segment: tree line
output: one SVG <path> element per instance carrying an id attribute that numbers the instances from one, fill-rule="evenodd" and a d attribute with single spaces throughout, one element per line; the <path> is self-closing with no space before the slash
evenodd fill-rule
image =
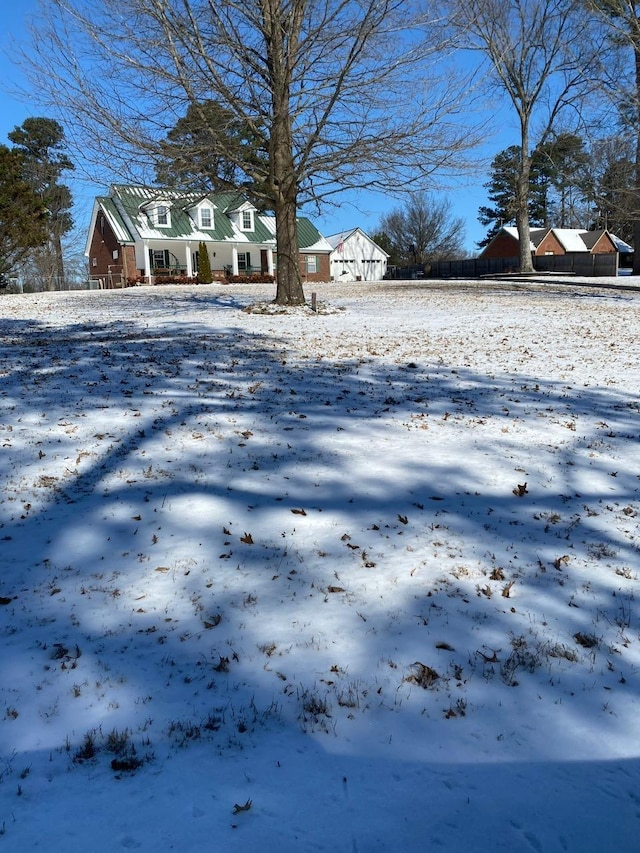
<path id="1" fill-rule="evenodd" d="M 600 128 L 621 126 L 631 141 L 633 177 L 627 208 L 640 246 L 640 24 L 635 4 L 625 0 L 407 0 L 218 0 L 101 0 L 47 0 L 41 3 L 23 65 L 43 106 L 50 107 L 81 144 L 77 150 L 98 181 L 179 181 L 213 189 L 241 189 L 261 208 L 275 212 L 278 269 L 276 301 L 289 305 L 304 302 L 297 248 L 296 215 L 300 208 L 318 211 L 338 202 L 344 190 L 379 190 L 410 201 L 385 222 L 389 239 L 416 199 L 433 188 L 436 177 L 473 168 L 473 151 L 488 130 L 474 112 L 481 98 L 508 109 L 518 132 L 517 155 L 512 156 L 511 217 L 520 232 L 520 268 L 530 270 L 530 203 L 538 180 L 538 154 L 565 134 L 595 138 Z M 423 251 L 417 239 L 403 248 L 404 255 Z"/>

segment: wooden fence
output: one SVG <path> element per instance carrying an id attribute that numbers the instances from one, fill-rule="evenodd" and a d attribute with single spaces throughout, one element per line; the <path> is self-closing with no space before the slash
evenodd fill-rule
<path id="1" fill-rule="evenodd" d="M 533 256 L 533 263 L 535 271 L 586 276 L 618 276 L 619 255 L 615 253 L 603 254 L 593 254 L 586 252 L 574 252 L 561 255 Z M 519 268 L 519 258 L 481 258 L 435 262 L 426 268 L 425 276 L 429 278 L 478 278 L 483 276 L 500 275 L 517 272 Z"/>

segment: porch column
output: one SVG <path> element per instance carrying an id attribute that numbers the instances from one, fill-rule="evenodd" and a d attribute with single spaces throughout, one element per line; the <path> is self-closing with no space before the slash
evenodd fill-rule
<path id="1" fill-rule="evenodd" d="M 269 275 L 273 275 L 274 271 L 273 255 L 273 251 L 271 248 L 267 248 L 267 271 Z"/>
<path id="2" fill-rule="evenodd" d="M 191 243 L 187 241 L 186 248 L 186 277 L 192 277 L 193 275 L 192 258 L 192 254 Z"/>
<path id="3" fill-rule="evenodd" d="M 151 275 L 151 269 L 149 251 L 149 241 L 143 241 L 144 255 L 144 267 L 147 284 L 152 284 Z"/>
<path id="4" fill-rule="evenodd" d="M 237 246 L 233 244 L 232 251 L 232 273 L 235 277 L 239 274 L 238 261 L 238 255 Z"/>

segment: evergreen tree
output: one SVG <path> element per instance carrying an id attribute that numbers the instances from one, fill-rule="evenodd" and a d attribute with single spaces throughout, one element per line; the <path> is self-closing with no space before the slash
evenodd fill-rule
<path id="1" fill-rule="evenodd" d="M 47 214 L 41 200 L 32 187 L 24 178 L 25 167 L 24 156 L 19 152 L 0 144 L 0 283 L 6 284 L 6 276 L 15 271 L 32 248 L 42 245 L 47 240 Z"/>
<path id="2" fill-rule="evenodd" d="M 198 281 L 202 284 L 210 284 L 213 278 L 210 259 L 207 247 L 206 242 L 202 241 L 199 243 L 198 256 Z"/>
<path id="3" fill-rule="evenodd" d="M 74 226 L 71 214 L 72 198 L 70 189 L 59 181 L 63 172 L 73 170 L 74 166 L 64 151 L 64 130 L 55 120 L 44 118 L 29 118 L 7 136 L 23 157 L 24 167 L 23 177 L 37 195 L 48 214 L 49 239 L 37 253 L 40 268 L 44 271 L 50 270 L 48 289 L 60 288 L 64 282 L 64 264 L 61 238 Z"/>
<path id="4" fill-rule="evenodd" d="M 533 227 L 585 227 L 585 204 L 589 157 L 581 138 L 573 134 L 565 133 L 536 148 L 530 155 L 528 206 L 529 223 Z M 490 226 L 485 238 L 477 244 L 479 248 L 487 246 L 503 226 L 515 223 L 517 210 L 517 184 L 520 172 L 520 146 L 512 146 L 496 154 L 492 163 L 491 179 L 484 185 L 489 192 L 489 198 L 492 206 L 480 206 L 478 218 L 482 225 Z"/>
<path id="5" fill-rule="evenodd" d="M 573 133 L 562 133 L 537 148 L 533 155 L 537 163 L 538 174 L 544 177 L 548 186 L 553 193 L 550 207 L 552 224 L 556 227 L 567 228 L 585 227 L 588 219 L 585 203 L 586 199 L 589 155 L 581 138 Z"/>
<path id="6" fill-rule="evenodd" d="M 392 265 L 398 265 L 400 262 L 401 251 L 394 243 L 390 236 L 383 231 L 378 231 L 372 236 L 372 240 L 389 255 L 388 263 Z"/>
<path id="7" fill-rule="evenodd" d="M 629 244 L 634 245 L 634 221 L 638 216 L 636 204 L 637 194 L 635 186 L 636 180 L 634 141 L 630 134 L 619 133 L 606 139 L 597 141 L 591 148 L 587 185 L 587 195 L 590 203 L 591 215 L 589 227 L 596 229 L 607 229 Z"/>
<path id="8" fill-rule="evenodd" d="M 491 165 L 491 179 L 484 185 L 488 192 L 488 196 L 491 206 L 480 206 L 478 219 L 482 225 L 490 227 L 485 238 L 477 244 L 479 249 L 489 244 L 504 225 L 514 224 L 516 213 L 516 188 L 518 173 L 520 153 L 520 147 L 515 145 L 496 154 Z"/>
<path id="9" fill-rule="evenodd" d="M 264 174 L 267 156 L 256 135 L 246 122 L 242 122 L 229 110 L 224 108 L 212 99 L 203 103 L 194 103 L 189 106 L 185 116 L 178 120 L 161 143 L 156 165 L 156 182 L 163 186 L 206 192 L 242 189 L 260 207 L 264 207 L 261 192 L 255 192 L 258 186 L 263 189 L 260 175 Z"/>

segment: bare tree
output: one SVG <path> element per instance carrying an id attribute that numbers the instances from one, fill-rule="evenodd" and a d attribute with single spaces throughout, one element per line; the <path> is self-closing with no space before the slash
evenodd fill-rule
<path id="1" fill-rule="evenodd" d="M 464 222 L 461 218 L 453 216 L 451 202 L 445 198 L 440 199 L 428 194 L 413 194 L 409 198 L 405 207 L 396 208 L 381 218 L 378 230 L 388 238 L 393 249 L 393 254 L 402 262 L 425 264 L 433 261 L 460 258 L 464 251 Z"/>
<path id="2" fill-rule="evenodd" d="M 582 0 L 465 0 L 460 6 L 459 28 L 466 46 L 483 54 L 488 63 L 491 79 L 507 96 L 517 114 L 520 133 L 520 159 L 515 191 L 516 224 L 518 228 L 521 272 L 534 271 L 530 248 L 529 199 L 532 148 L 544 142 L 560 118 L 572 108 L 579 119 L 581 101 L 587 92 L 593 90 L 595 80 L 589 70 L 598 47 L 590 39 L 589 22 Z M 533 146 L 534 121 L 537 138 Z"/>
<path id="3" fill-rule="evenodd" d="M 625 123 L 633 130 L 635 143 L 635 185 L 631 194 L 632 202 L 628 207 L 632 215 L 634 252 L 633 275 L 640 275 L 640 11 L 637 3 L 632 0 L 585 0 L 585 4 L 598 18 L 607 30 L 615 52 L 625 54 L 630 61 L 619 63 L 603 64 L 601 68 L 607 83 L 607 89 L 612 95 Z"/>
<path id="4" fill-rule="evenodd" d="M 424 183 L 435 169 L 458 164 L 461 153 L 473 140 L 455 117 L 463 91 L 441 60 L 449 45 L 435 14 L 428 14 L 429 0 L 157 0 L 40 0 L 40 11 L 32 29 L 33 45 L 23 67 L 35 69 L 34 89 L 45 104 L 58 106 L 67 130 L 67 138 L 95 162 L 119 170 L 119 179 L 153 173 L 160 142 L 182 116 L 213 100 L 245 127 L 267 157 L 242 159 L 242 148 L 213 151 L 211 155 L 237 159 L 238 170 L 249 176 L 266 207 L 275 211 L 278 268 L 276 302 L 295 305 L 304 301 L 298 255 L 296 217 L 299 204 L 320 204 L 346 188 L 375 188 Z M 223 140 L 225 135 L 212 133 L 211 139 Z M 206 110 L 198 116 L 206 126 Z"/>

